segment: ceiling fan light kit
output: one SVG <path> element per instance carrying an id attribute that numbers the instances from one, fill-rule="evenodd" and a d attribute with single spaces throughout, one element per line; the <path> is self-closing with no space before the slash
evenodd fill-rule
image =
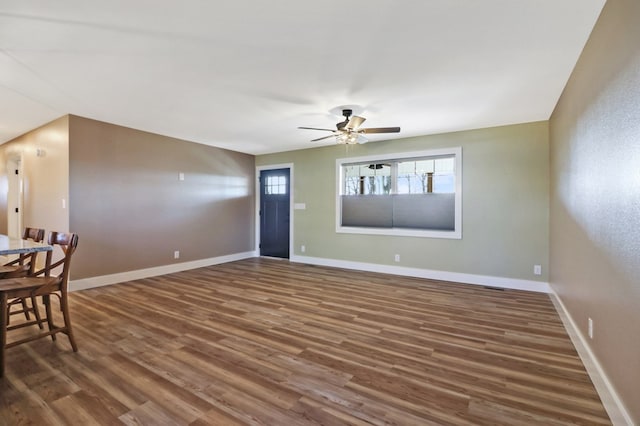
<path id="1" fill-rule="evenodd" d="M 332 132 L 331 135 L 311 140 L 313 142 L 335 137 L 338 144 L 360 144 L 368 142 L 368 139 L 363 136 L 363 134 L 396 133 L 400 133 L 400 127 L 368 128 L 359 128 L 367 118 L 353 115 L 353 109 L 349 108 L 343 108 L 342 113 L 345 119 L 336 124 L 336 130 L 330 129 L 310 127 L 297 127 L 300 129 L 326 131 Z"/>
<path id="2" fill-rule="evenodd" d="M 360 134 L 353 132 L 347 132 L 336 135 L 336 141 L 340 144 L 360 144 L 368 142 L 366 138 Z"/>

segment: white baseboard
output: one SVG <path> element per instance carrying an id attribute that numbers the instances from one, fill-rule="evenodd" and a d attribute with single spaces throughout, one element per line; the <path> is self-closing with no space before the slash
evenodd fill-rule
<path id="1" fill-rule="evenodd" d="M 255 257 L 258 255 L 255 251 L 246 252 L 210 258 L 155 267 L 113 274 L 69 281 L 69 291 L 81 290 L 135 280 L 173 273 L 198 268 Z"/>
<path id="2" fill-rule="evenodd" d="M 628 412 L 591 349 L 585 337 L 577 326 L 575 322 L 560 298 L 554 290 L 550 287 L 550 297 L 576 349 L 607 412 L 614 426 L 633 426 L 633 422 Z"/>
<path id="3" fill-rule="evenodd" d="M 414 268 L 331 259 L 302 256 L 291 256 L 290 261 L 294 262 L 341 268 L 383 273 L 431 279 L 502 288 L 523 290 L 548 293 L 550 288 L 546 282 L 542 282 L 508 278 Z M 74 280 L 70 280 L 69 290 L 73 291 L 86 289 L 167 274 L 260 256 L 257 251 L 246 252 L 199 260 L 167 265 L 107 275 Z"/>
<path id="4" fill-rule="evenodd" d="M 509 289 L 513 289 L 547 293 L 549 292 L 549 287 L 548 283 L 535 281 L 489 276 L 452 272 L 415 268 L 358 262 L 303 256 L 291 256 L 290 261 L 294 262 L 358 270 L 391 274 L 414 277 L 456 282 Z"/>

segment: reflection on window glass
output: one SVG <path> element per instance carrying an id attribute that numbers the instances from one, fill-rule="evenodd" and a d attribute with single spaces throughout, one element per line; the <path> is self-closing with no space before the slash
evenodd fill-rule
<path id="1" fill-rule="evenodd" d="M 358 195 L 362 194 L 373 195 L 390 194 L 392 190 L 391 168 L 391 164 L 380 164 L 369 164 L 349 165 L 344 167 L 344 185 L 343 189 L 344 195 Z"/>
<path id="2" fill-rule="evenodd" d="M 455 193 L 454 166 L 454 157 L 446 157 L 444 158 L 422 159 L 398 162 L 397 194 L 403 194 L 449 193 Z"/>
<path id="3" fill-rule="evenodd" d="M 264 188 L 265 188 L 265 194 L 271 194 L 275 195 L 280 194 L 287 194 L 286 183 L 286 176 L 267 176 Z"/>
<path id="4" fill-rule="evenodd" d="M 343 166 L 343 186 L 342 191 L 343 195 L 372 195 L 399 194 L 455 193 L 455 156 L 445 157 L 427 157 L 403 160 L 389 160 L 384 163 L 370 164 L 348 164 Z"/>

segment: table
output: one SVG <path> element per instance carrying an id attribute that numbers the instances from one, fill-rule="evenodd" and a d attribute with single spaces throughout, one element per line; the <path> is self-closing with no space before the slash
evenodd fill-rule
<path id="1" fill-rule="evenodd" d="M 34 242 L 29 240 L 25 240 L 17 238 L 11 238 L 6 235 L 0 234 L 0 255 L 21 254 L 53 250 L 53 246 L 47 244 Z"/>

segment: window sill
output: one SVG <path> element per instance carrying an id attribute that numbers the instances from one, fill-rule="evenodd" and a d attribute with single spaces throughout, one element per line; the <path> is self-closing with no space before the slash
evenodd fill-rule
<path id="1" fill-rule="evenodd" d="M 429 238 L 452 239 L 462 239 L 461 231 L 419 230 L 421 229 L 391 228 L 354 227 L 336 226 L 336 232 L 339 233 L 372 235 L 400 236 Z"/>

